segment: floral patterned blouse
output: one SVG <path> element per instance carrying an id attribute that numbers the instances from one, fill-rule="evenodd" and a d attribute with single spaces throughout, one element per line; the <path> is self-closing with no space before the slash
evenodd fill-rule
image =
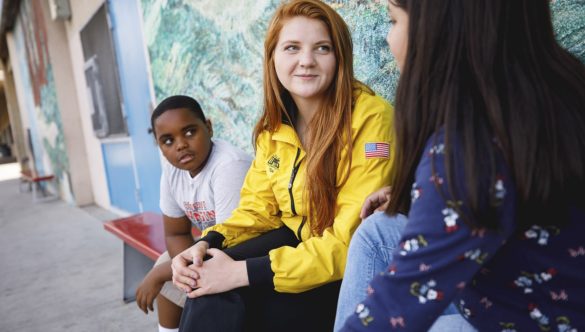
<path id="1" fill-rule="evenodd" d="M 392 265 L 373 280 L 368 291 L 369 296 L 357 308 L 356 312 L 347 322 L 342 331 L 426 331 L 452 301 L 462 316 L 481 331 L 585 331 L 585 211 L 571 208 L 569 224 L 563 228 L 534 226 L 521 230 L 517 229 L 515 215 L 515 188 L 503 161 L 498 164 L 498 174 L 493 193 L 498 201 L 498 230 L 472 229 L 462 221 L 457 211 L 465 211 L 465 202 L 451 200 L 447 186 L 444 163 L 444 135 L 440 132 L 430 138 L 415 174 L 415 182 L 412 188 L 412 202 L 408 223 L 402 235 L 401 243 L 395 251 Z M 455 161 L 456 169 L 463 170 L 462 162 Z M 464 188 L 459 182 L 457 188 Z"/>

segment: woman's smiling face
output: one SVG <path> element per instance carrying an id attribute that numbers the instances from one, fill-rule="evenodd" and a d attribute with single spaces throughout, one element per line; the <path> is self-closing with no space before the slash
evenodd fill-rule
<path id="1" fill-rule="evenodd" d="M 325 24 L 319 20 L 309 18 L 301 16 L 294 16 L 285 22 L 280 32 L 274 55 L 274 64 L 279 81 L 295 100 L 302 99 L 320 101 L 331 84 L 335 75 L 337 64 L 330 35 Z"/>

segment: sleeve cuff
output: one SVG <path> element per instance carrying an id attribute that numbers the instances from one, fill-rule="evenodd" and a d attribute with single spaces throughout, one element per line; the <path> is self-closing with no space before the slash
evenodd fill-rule
<path id="1" fill-rule="evenodd" d="M 246 262 L 247 269 L 249 282 L 250 287 L 261 286 L 266 286 L 270 287 L 274 290 L 274 283 L 273 281 L 274 273 L 271 268 L 271 264 L 269 256 L 262 256 L 264 257 L 259 257 L 247 259 Z"/>
<path id="2" fill-rule="evenodd" d="M 225 238 L 221 233 L 213 231 L 210 231 L 207 235 L 203 237 L 196 241 L 196 243 L 200 241 L 205 241 L 209 243 L 209 247 L 211 248 L 222 249 L 222 245 L 225 239 Z"/>

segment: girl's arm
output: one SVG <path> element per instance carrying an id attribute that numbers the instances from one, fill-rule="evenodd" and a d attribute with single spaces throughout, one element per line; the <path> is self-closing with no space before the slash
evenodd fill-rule
<path id="1" fill-rule="evenodd" d="M 395 328 L 417 331 L 427 330 L 438 316 L 443 312 L 458 292 L 466 286 L 485 263 L 489 261 L 510 234 L 510 228 L 502 233 L 481 228 L 472 231 L 462 220 L 454 206 L 465 212 L 465 202 L 451 200 L 447 187 L 443 153 L 434 154 L 434 167 L 431 163 L 431 151 L 443 151 L 432 148 L 443 143 L 438 140 L 437 145 L 431 144 L 427 146 L 416 171 L 409 220 L 399 245 L 393 255 L 393 262 L 387 271 L 373 280 L 366 300 L 359 305 L 357 313 L 349 318 L 343 331 L 366 330 L 380 331 Z M 507 193 L 504 203 L 508 207 L 512 200 Z M 455 162 L 459 176 L 462 169 L 462 163 Z M 508 179 L 502 175 L 504 185 L 508 186 Z M 458 183 L 459 190 L 464 188 L 463 183 Z"/>
<path id="2" fill-rule="evenodd" d="M 392 168 L 392 161 L 394 157 L 392 127 L 393 114 L 390 105 L 381 98 L 363 93 L 356 103 L 352 120 L 352 141 L 353 145 L 351 167 L 348 172 L 348 161 L 345 157 L 348 151 L 344 151 L 338 169 L 337 180 L 347 178 L 339 189 L 333 226 L 326 229 L 321 237 L 313 235 L 307 239 L 308 234 L 296 248 L 283 247 L 270 251 L 264 262 L 270 274 L 266 273 L 264 278 L 256 281 L 272 284 L 277 291 L 282 292 L 296 293 L 305 291 L 342 278 L 344 271 L 349 242 L 355 230 L 361 221 L 359 216 L 364 199 L 373 192 L 389 184 Z M 255 265 L 261 265 L 257 261 Z"/>
<path id="3" fill-rule="evenodd" d="M 266 173 L 266 148 L 262 145 L 268 141 L 262 138 L 262 135 L 269 135 L 265 131 L 257 141 L 256 152 L 255 157 L 245 177 L 241 190 L 239 203 L 236 209 L 231 212 L 231 216 L 222 223 L 208 228 L 202 232 L 202 240 L 208 242 L 211 248 L 218 248 L 229 247 L 253 238 L 270 230 L 278 228 L 283 225 L 280 217 L 280 209 L 272 189 L 272 185 Z"/>
<path id="4" fill-rule="evenodd" d="M 238 206 L 232 213 L 231 217 L 220 224 L 210 227 L 203 231 L 202 238 L 194 245 L 173 259 L 173 283 L 182 290 L 190 292 L 197 287 L 201 287 L 197 281 L 200 277 L 198 271 L 209 248 L 221 248 L 233 245 L 255 237 L 270 230 L 282 226 L 279 207 L 266 174 L 265 167 L 266 159 L 263 146 L 259 143 L 256 148 L 256 156 L 246 175 L 240 195 L 240 201 Z M 248 281 L 246 262 L 243 261 L 232 267 L 233 271 L 228 275 L 238 278 L 227 280 L 217 278 L 213 281 L 222 283 L 220 287 L 223 291 L 242 286 L 244 281 L 247 285 Z M 212 291 L 217 288 L 207 286 L 196 294 L 202 295 L 204 290 Z M 225 260 L 231 260 L 227 255 Z M 205 279 L 199 282 L 205 284 Z M 193 292 L 190 296 L 197 296 Z M 258 142 L 264 142 L 260 138 Z M 194 267 L 189 267 L 193 263 Z"/>

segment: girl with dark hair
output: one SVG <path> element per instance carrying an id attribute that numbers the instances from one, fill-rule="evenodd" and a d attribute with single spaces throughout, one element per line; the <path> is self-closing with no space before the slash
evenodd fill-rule
<path id="1" fill-rule="evenodd" d="M 265 43 L 264 66 L 264 111 L 254 131 L 256 156 L 242 188 L 240 205 L 224 223 L 205 229 L 202 240 L 173 259 L 173 278 L 175 285 L 189 293 L 181 319 L 181 331 L 332 331 L 340 281 L 345 267 L 345 260 L 350 238 L 360 222 L 359 213 L 363 197 L 389 182 L 391 170 L 392 112 L 389 104 L 354 78 L 351 34 L 343 19 L 325 3 L 318 0 L 285 1 L 277 10 L 268 28 Z M 204 261 L 205 254 L 212 257 Z"/>
<path id="2" fill-rule="evenodd" d="M 402 70 L 396 97 L 397 161 L 389 196 L 380 191 L 369 198 L 370 208 L 388 202 L 386 214 L 408 213 L 408 221 L 398 241 L 389 240 L 396 228 L 385 214 L 376 214 L 359 227 L 350 246 L 347 266 L 357 265 L 388 247 L 396 246 L 386 262 L 390 265 L 374 278 L 367 290 L 367 296 L 343 327 L 342 331 L 399 329 L 411 331 L 426 331 L 452 302 L 460 315 L 476 329 L 490 331 L 575 331 L 585 329 L 585 203 L 582 192 L 585 182 L 585 67 L 557 44 L 554 37 L 548 0 L 389 0 L 389 9 L 393 26 L 388 36 L 390 47 Z M 343 287 L 359 287 L 364 281 L 346 273 Z M 444 331 L 453 326 L 437 327 L 438 319 L 433 328 Z M 458 327 L 464 330 L 474 329 L 468 325 Z M 342 297 L 339 302 L 352 300 Z M 374 239 L 369 243 L 355 243 Z"/>

